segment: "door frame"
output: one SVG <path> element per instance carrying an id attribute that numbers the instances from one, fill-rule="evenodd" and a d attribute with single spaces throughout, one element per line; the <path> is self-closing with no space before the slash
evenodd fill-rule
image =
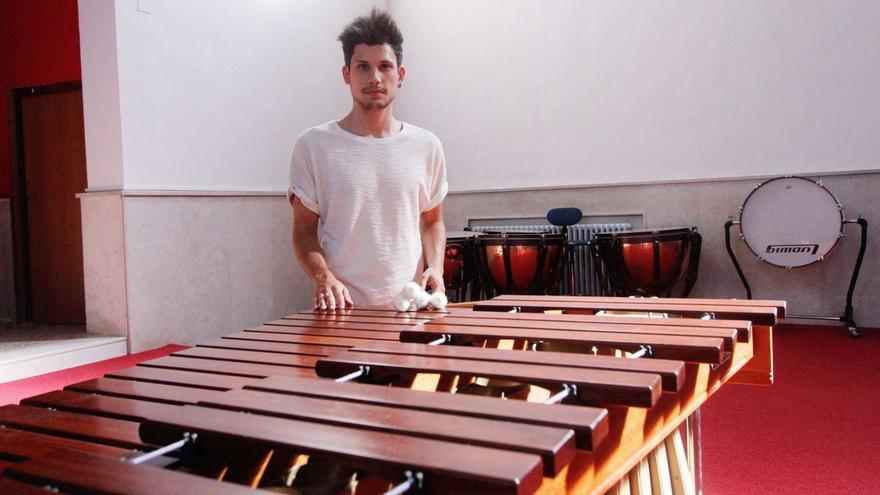
<path id="1" fill-rule="evenodd" d="M 25 171 L 22 99 L 28 96 L 57 93 L 82 89 L 82 81 L 67 81 L 63 82 L 10 89 L 9 98 L 11 145 L 12 191 L 11 198 L 15 293 L 15 311 L 13 316 L 14 324 L 33 321 L 33 304 L 30 279 L 30 268 L 28 226 L 28 218 Z"/>

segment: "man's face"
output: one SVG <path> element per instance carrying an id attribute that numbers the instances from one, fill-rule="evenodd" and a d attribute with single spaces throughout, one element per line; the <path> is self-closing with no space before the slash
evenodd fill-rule
<path id="1" fill-rule="evenodd" d="M 350 66 L 343 66 L 342 72 L 345 82 L 349 85 L 353 99 L 365 110 L 387 108 L 393 101 L 397 90 L 404 77 L 405 71 L 403 67 L 398 67 L 393 49 L 388 44 L 378 45 L 359 44 L 355 46 L 350 62 Z"/>

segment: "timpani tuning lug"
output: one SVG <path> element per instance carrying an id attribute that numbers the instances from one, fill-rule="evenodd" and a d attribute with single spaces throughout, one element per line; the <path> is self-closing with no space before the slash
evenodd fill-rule
<path id="1" fill-rule="evenodd" d="M 703 320 L 712 320 L 716 319 L 716 316 L 714 312 L 706 312 L 701 315 L 700 319 Z"/>

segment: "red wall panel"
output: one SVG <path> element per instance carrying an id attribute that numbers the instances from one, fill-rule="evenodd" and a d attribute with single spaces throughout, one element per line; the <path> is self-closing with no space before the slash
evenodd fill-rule
<path id="1" fill-rule="evenodd" d="M 3 93 L 0 99 L 0 197 L 9 197 L 12 190 L 12 165 L 9 160 L 12 143 L 8 119 L 10 90 L 15 88 L 77 80 L 81 79 L 77 0 L 0 0 L 0 87 Z"/>

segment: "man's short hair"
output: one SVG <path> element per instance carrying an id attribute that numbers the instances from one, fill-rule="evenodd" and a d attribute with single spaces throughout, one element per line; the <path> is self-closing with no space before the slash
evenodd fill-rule
<path id="1" fill-rule="evenodd" d="M 398 67 L 402 62 L 402 49 L 403 37 L 394 20 L 387 12 L 377 10 L 374 6 L 368 16 L 362 16 L 355 19 L 345 28 L 337 39 L 342 43 L 346 66 L 350 66 L 351 59 L 355 48 L 358 44 L 375 45 L 389 44 L 394 51 Z"/>

